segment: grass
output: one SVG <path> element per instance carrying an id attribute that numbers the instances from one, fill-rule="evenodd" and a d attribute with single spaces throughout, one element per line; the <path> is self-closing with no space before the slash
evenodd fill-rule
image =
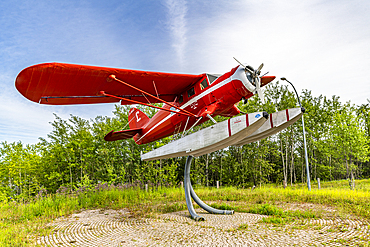
<path id="1" fill-rule="evenodd" d="M 134 217 L 146 217 L 160 213 L 165 213 L 183 210 L 187 209 L 182 188 L 163 188 L 146 192 L 139 189 L 132 188 L 128 189 L 112 189 L 89 192 L 76 195 L 51 195 L 25 204 L 12 202 L 0 204 L 0 246 L 31 246 L 36 236 L 49 234 L 53 230 L 44 226 L 57 217 L 69 215 L 84 209 L 108 208 L 115 209 L 127 208 L 132 212 Z M 348 181 L 322 182 L 320 190 L 314 188 L 310 191 L 303 185 L 296 185 L 285 189 L 271 185 L 267 185 L 252 191 L 248 189 L 238 189 L 234 187 L 227 187 L 219 189 L 213 188 L 197 188 L 196 193 L 202 200 L 210 202 L 211 206 L 221 209 L 234 210 L 238 212 L 246 212 L 267 215 L 271 217 L 264 217 L 263 222 L 276 225 L 284 224 L 297 219 L 305 219 L 321 217 L 319 213 L 308 210 L 283 210 L 278 203 L 295 203 L 299 204 L 310 203 L 331 206 L 340 211 L 364 218 L 370 219 L 370 180 L 356 180 L 356 191 L 348 189 Z M 246 230 L 248 226 L 242 225 L 237 229 Z"/>
<path id="2" fill-rule="evenodd" d="M 320 189 L 322 190 L 314 189 L 309 191 L 302 185 L 295 186 L 284 189 L 280 187 L 276 187 L 271 185 L 263 186 L 252 191 L 248 190 L 236 189 L 232 187 L 224 188 L 219 190 L 215 189 L 200 188 L 197 191 L 198 196 L 203 200 L 210 201 L 217 201 L 221 199 L 224 202 L 230 201 L 235 202 L 242 202 L 248 204 L 259 204 L 280 202 L 289 203 L 311 203 L 332 206 L 336 207 L 337 210 L 341 210 L 365 218 L 370 219 L 370 185 L 369 180 L 357 180 L 356 182 L 358 186 L 363 188 L 353 191 L 346 187 L 341 186 L 342 181 L 339 181 L 339 187 L 335 189 L 334 183 L 330 182 L 331 187 Z M 234 210 L 239 211 L 245 211 L 245 207 L 234 208 Z M 323 181 L 321 185 L 325 184 Z"/>
<path id="3" fill-rule="evenodd" d="M 148 216 L 157 212 L 163 213 L 177 211 L 186 209 L 186 204 L 182 202 L 182 193 L 180 188 L 167 188 L 146 192 L 136 188 L 131 188 L 122 190 L 115 189 L 90 192 L 77 195 L 52 195 L 25 204 L 9 203 L 4 203 L 0 205 L 0 246 L 28 246 L 33 243 L 33 239 L 28 237 L 48 234 L 51 230 L 43 227 L 49 222 L 58 217 L 69 215 L 82 209 L 105 208 L 118 209 L 123 208 L 127 208 L 132 212 L 134 217 L 139 217 Z"/>
<path id="4" fill-rule="evenodd" d="M 263 217 L 261 221 L 265 223 L 270 223 L 276 225 L 280 225 L 295 221 L 295 220 L 300 219 L 308 219 L 321 217 L 322 216 L 318 215 L 310 210 L 306 211 L 298 210 L 284 210 L 281 208 L 271 204 L 266 204 L 258 205 L 258 204 L 253 206 L 247 211 L 250 213 L 265 215 L 271 216 L 273 217 L 264 218 Z"/>

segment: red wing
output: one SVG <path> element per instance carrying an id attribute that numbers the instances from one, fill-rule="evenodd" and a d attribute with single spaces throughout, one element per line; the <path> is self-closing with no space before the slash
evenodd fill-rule
<path id="1" fill-rule="evenodd" d="M 114 80 L 108 79 L 109 75 L 114 75 L 119 79 L 133 86 L 153 95 L 159 95 L 159 98 L 169 102 L 174 101 L 175 97 L 186 90 L 186 88 L 201 79 L 205 75 L 196 75 L 154 72 L 141 71 L 126 69 L 121 69 L 58 63 L 45 63 L 28 67 L 21 71 L 18 75 L 15 83 L 18 90 L 22 95 L 32 101 L 44 104 L 60 105 L 73 104 L 81 104 L 102 103 L 119 102 L 119 99 L 103 96 L 98 92 L 103 91 L 106 93 L 134 100 L 141 102 L 148 103 L 147 99 L 138 91 Z M 153 98 L 146 96 L 151 103 L 156 103 L 160 102 Z M 129 102 L 122 102 L 128 105 Z"/>

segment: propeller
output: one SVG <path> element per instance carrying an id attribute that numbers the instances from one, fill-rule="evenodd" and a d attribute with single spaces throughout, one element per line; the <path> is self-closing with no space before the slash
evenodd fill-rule
<path id="1" fill-rule="evenodd" d="M 256 83 L 256 90 L 259 97 L 263 105 L 265 103 L 264 96 L 264 94 L 261 88 L 261 86 L 260 77 L 256 77 L 255 79 Z"/>
<path id="2" fill-rule="evenodd" d="M 248 78 L 248 72 L 250 75 L 252 84 L 254 84 L 256 88 L 256 91 L 263 105 L 265 103 L 264 96 L 264 94 L 261 88 L 261 82 L 260 78 L 263 76 L 260 76 L 261 72 L 262 69 L 264 65 L 263 63 L 259 66 L 257 70 L 255 70 L 250 66 L 246 66 L 244 65 L 234 57 L 235 60 L 244 68 Z M 265 76 L 268 72 L 264 74 Z"/>

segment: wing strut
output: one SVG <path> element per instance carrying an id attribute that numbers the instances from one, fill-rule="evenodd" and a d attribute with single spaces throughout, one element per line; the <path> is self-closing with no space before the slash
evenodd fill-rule
<path id="1" fill-rule="evenodd" d="M 159 98 L 159 95 L 154 81 L 153 80 L 153 85 L 156 92 L 157 97 Z"/>
<path id="2" fill-rule="evenodd" d="M 152 105 L 141 102 L 134 100 L 118 96 L 105 93 L 104 91 L 100 91 L 99 93 L 104 96 L 110 97 L 126 101 L 132 102 L 132 103 L 144 105 L 149 107 L 156 108 L 162 110 L 171 112 L 188 116 L 192 116 L 191 115 L 183 112 L 179 112 L 172 110 L 161 107 L 159 107 Z M 196 117 L 193 113 L 192 115 L 194 115 Z"/>
<path id="3" fill-rule="evenodd" d="M 123 84 L 136 90 L 153 98 L 158 100 L 159 101 L 177 109 L 182 112 L 186 114 L 184 115 L 190 115 L 198 118 L 198 116 L 192 113 L 174 105 L 151 94 L 144 91 L 129 84 L 117 78 L 116 77 L 116 76 L 112 74 L 112 75 L 109 76 L 108 79 L 114 80 Z M 178 113 L 180 112 L 173 111 L 172 112 Z M 163 108 L 159 108 L 164 110 L 166 110 Z M 139 103 L 137 104 L 141 104 L 143 103 Z M 125 98 L 124 100 L 126 100 Z"/>

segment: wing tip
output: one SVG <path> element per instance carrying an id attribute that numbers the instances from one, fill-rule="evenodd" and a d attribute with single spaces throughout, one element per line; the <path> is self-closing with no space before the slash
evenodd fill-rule
<path id="1" fill-rule="evenodd" d="M 30 66 L 22 70 L 17 76 L 15 80 L 15 87 L 18 91 L 21 94 L 26 98 L 31 101 L 38 103 L 40 99 L 41 98 L 36 97 L 35 98 L 33 93 L 28 90 L 30 86 L 31 82 L 32 75 L 33 69 L 34 66 Z"/>

